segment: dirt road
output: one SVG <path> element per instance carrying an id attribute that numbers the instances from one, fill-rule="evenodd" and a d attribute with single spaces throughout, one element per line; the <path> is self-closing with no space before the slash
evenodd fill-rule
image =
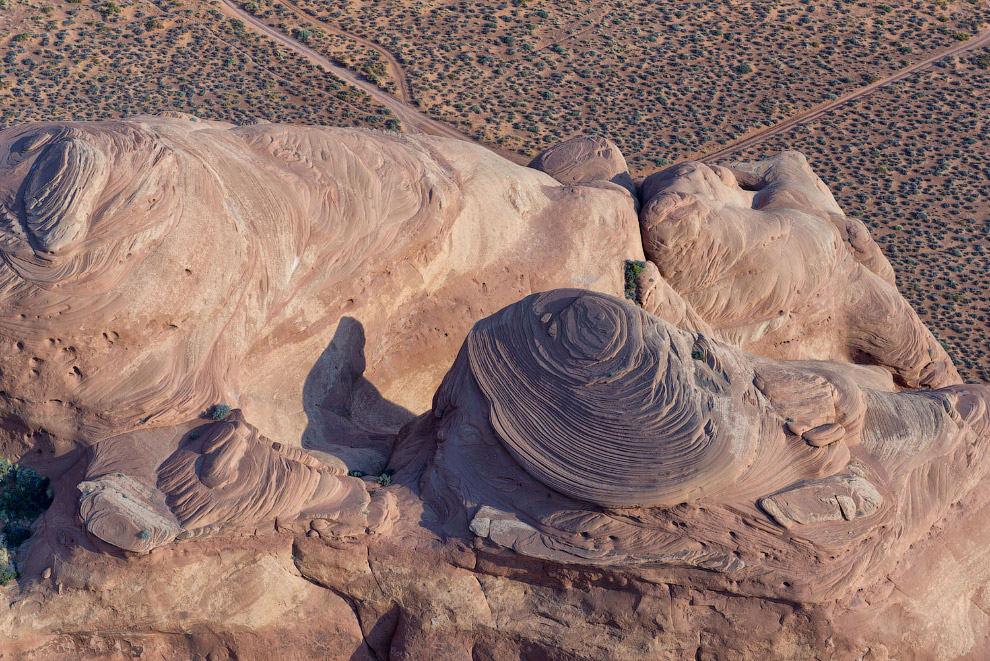
<path id="1" fill-rule="evenodd" d="M 343 31 L 308 14 L 289 0 L 280 0 L 302 19 L 319 24 L 329 31 L 356 41 L 379 52 L 390 64 L 397 80 L 399 95 L 395 96 L 364 79 L 355 72 L 332 61 L 312 48 L 258 19 L 240 7 L 235 0 L 220 0 L 220 5 L 229 16 L 236 17 L 258 32 L 294 51 L 355 88 L 365 92 L 382 105 L 390 109 L 401 122 L 405 132 L 419 132 L 473 142 L 478 141 L 449 125 L 434 119 L 409 104 L 410 96 L 407 78 L 402 66 L 388 50 L 371 41 Z M 941 59 L 990 45 L 990 28 L 970 40 L 964 41 L 895 72 L 887 77 L 850 92 L 837 99 L 801 112 L 775 125 L 758 130 L 714 151 L 696 153 L 684 159 L 712 161 L 721 159 L 787 131 L 798 125 L 812 121 L 844 105 L 932 66 Z M 516 163 L 527 164 L 529 159 L 513 152 L 483 145 L 492 151 Z M 990 0 L 985 2 L 990 8 Z"/>
<path id="2" fill-rule="evenodd" d="M 404 69 L 395 56 L 385 48 L 375 42 L 345 31 L 338 26 L 324 21 L 310 14 L 289 0 L 278 0 L 302 19 L 319 25 L 328 32 L 361 44 L 379 53 L 388 63 L 394 74 L 398 90 L 397 98 L 407 104 L 411 101 L 408 82 Z"/>
<path id="3" fill-rule="evenodd" d="M 939 60 L 985 46 L 990 45 L 990 28 L 974 38 L 960 43 L 898 71 L 885 78 L 853 91 L 826 104 L 806 110 L 779 123 L 743 137 L 730 144 L 715 151 L 693 155 L 685 160 L 713 161 L 725 158 L 739 151 L 755 145 L 769 138 L 785 132 L 797 126 L 814 120 L 846 104 L 870 94 L 878 89 L 904 79 L 920 71 L 930 67 Z"/>
<path id="4" fill-rule="evenodd" d="M 410 133 L 423 133 L 471 142 L 478 142 L 466 134 L 448 125 L 433 119 L 398 98 L 366 80 L 353 71 L 335 63 L 312 48 L 268 25 L 243 9 L 233 0 L 220 0 L 220 8 L 229 16 L 239 19 L 254 30 L 292 50 L 355 88 L 365 92 L 380 104 L 392 110 L 394 116 L 400 120 L 404 131 Z M 481 145 L 507 159 L 520 164 L 527 164 L 530 159 L 518 154 L 486 145 Z"/>

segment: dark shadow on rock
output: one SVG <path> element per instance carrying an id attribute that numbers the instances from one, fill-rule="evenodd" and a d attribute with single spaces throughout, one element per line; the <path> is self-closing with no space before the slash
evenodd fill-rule
<path id="1" fill-rule="evenodd" d="M 379 475 L 387 465 L 398 429 L 416 417 L 412 412 L 385 399 L 374 385 L 363 376 L 366 368 L 364 349 L 366 340 L 363 325 L 353 317 L 343 317 L 339 322 L 333 339 L 309 372 L 303 390 L 303 404 L 308 422 L 302 438 L 302 446 L 322 460 L 321 452 L 333 455 L 342 460 L 349 470 L 361 471 L 369 475 Z"/>
<path id="2" fill-rule="evenodd" d="M 390 658 L 391 643 L 400 619 L 400 607 L 396 604 L 387 612 L 376 620 L 370 631 L 365 633 L 365 640 L 367 645 L 376 655 L 377 660 Z"/>

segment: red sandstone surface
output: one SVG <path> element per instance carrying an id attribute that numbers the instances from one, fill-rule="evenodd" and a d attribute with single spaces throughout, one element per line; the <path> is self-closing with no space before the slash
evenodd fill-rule
<path id="1" fill-rule="evenodd" d="M 51 478 L 54 499 L 17 555 L 21 579 L 1 590 L 9 605 L 0 616 L 1 658 L 274 658 L 384 659 L 979 658 L 988 652 L 990 387 L 962 383 L 949 357 L 893 286 L 893 270 L 861 222 L 846 215 L 800 154 L 789 152 L 753 163 L 675 165 L 633 185 L 618 147 L 597 137 L 562 143 L 522 168 L 478 146 L 437 137 L 264 124 L 239 127 L 175 116 L 111 122 L 34 124 L 0 130 L 0 409 L 2 450 Z"/>

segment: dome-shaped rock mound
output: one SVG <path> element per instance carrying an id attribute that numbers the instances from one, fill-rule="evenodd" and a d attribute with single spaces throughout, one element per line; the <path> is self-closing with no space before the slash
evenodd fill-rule
<path id="1" fill-rule="evenodd" d="M 618 298 L 580 290 L 557 290 L 528 297 L 477 324 L 468 336 L 467 345 L 471 373 L 490 404 L 491 423 L 498 436 L 529 474 L 550 488 L 574 498 L 609 507 L 667 506 L 704 496 L 734 480 L 749 461 L 753 439 L 732 433 L 719 394 L 696 387 L 696 365 L 686 336 L 673 337 L 650 315 Z"/>
<path id="2" fill-rule="evenodd" d="M 830 360 L 880 366 L 889 371 L 900 386 L 937 388 L 960 383 L 959 375 L 945 350 L 898 291 L 894 283 L 893 270 L 861 219 L 846 216 L 822 180 L 813 172 L 805 156 L 791 150 L 761 161 L 732 163 L 730 167 L 693 162 L 680 163 L 648 176 L 639 188 L 643 202 L 640 220 L 646 258 L 654 263 L 666 286 L 678 295 L 707 326 L 706 335 L 756 354 L 782 360 Z M 696 320 L 686 325 L 702 330 Z M 669 304 L 659 310 L 669 315 Z"/>
<path id="3" fill-rule="evenodd" d="M 588 184 L 598 181 L 607 181 L 624 187 L 638 203 L 636 189 L 628 169 L 626 161 L 620 150 L 612 141 L 600 136 L 590 135 L 575 137 L 560 143 L 540 153 L 529 163 L 529 167 L 546 173 L 564 185 Z"/>

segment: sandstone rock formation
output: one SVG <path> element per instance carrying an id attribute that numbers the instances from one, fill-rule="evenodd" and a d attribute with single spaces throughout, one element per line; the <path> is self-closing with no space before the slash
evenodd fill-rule
<path id="1" fill-rule="evenodd" d="M 378 492 L 374 502 L 361 479 L 345 476 L 346 468 L 328 466 L 303 450 L 281 446 L 263 437 L 236 410 L 222 420 L 206 424 L 189 423 L 176 427 L 162 427 L 134 432 L 103 441 L 92 448 L 84 482 L 80 482 L 80 516 L 88 531 L 104 542 L 126 551 L 145 552 L 169 542 L 237 530 L 257 530 L 267 524 L 289 530 L 301 519 L 305 519 L 301 532 L 311 530 L 336 537 L 385 532 L 395 511 L 388 493 Z"/>
<path id="2" fill-rule="evenodd" d="M 3 447 L 19 454 L 39 443 L 58 454 L 143 426 L 179 425 L 220 400 L 246 408 L 262 434 L 287 446 L 309 445 L 353 454 L 356 469 L 379 470 L 387 458 L 387 436 L 426 407 L 468 329 L 478 319 L 534 291 L 569 285 L 621 293 L 621 260 L 642 257 L 632 202 L 622 192 L 602 190 L 588 196 L 534 171 L 512 165 L 477 146 L 425 137 L 328 128 L 260 125 L 237 127 L 221 123 L 147 117 L 118 122 L 33 124 L 0 131 L 0 345 L 6 355 L 0 389 L 12 395 L 1 404 Z"/>
<path id="3" fill-rule="evenodd" d="M 643 211 L 640 215 L 645 251 L 667 284 L 707 323 L 711 336 L 767 357 L 787 359 L 823 359 L 879 365 L 891 371 L 901 385 L 938 387 L 961 382 L 948 356 L 894 287 L 893 271 L 861 221 L 844 215 L 825 185 L 811 170 L 805 158 L 794 151 L 761 162 L 723 167 L 690 162 L 669 168 L 648 177 L 642 184 Z"/>
<path id="4" fill-rule="evenodd" d="M 990 386 L 956 386 L 928 392 L 894 392 L 890 379 L 862 366 L 815 361 L 770 361 L 694 333 L 680 330 L 624 300 L 580 290 L 560 290 L 531 296 L 475 325 L 434 403 L 436 454 L 425 480 L 434 507 L 443 514 L 451 535 L 462 533 L 465 522 L 474 534 L 523 554 L 561 562 L 617 566 L 669 564 L 691 566 L 732 574 L 730 592 L 809 602 L 832 599 L 869 585 L 987 474 L 986 446 L 990 441 Z"/>
<path id="5" fill-rule="evenodd" d="M 617 146 L 609 140 L 600 136 L 578 136 L 547 149 L 532 160 L 528 167 L 545 172 L 561 183 L 567 185 L 575 185 L 580 184 L 593 185 L 597 182 L 610 182 L 628 190 L 635 201 L 638 209 L 639 199 L 625 159 Z"/>
<path id="6" fill-rule="evenodd" d="M 845 216 L 802 156 L 790 152 L 756 164 L 677 164 L 633 187 L 616 145 L 595 136 L 566 141 L 521 168 L 473 146 L 441 139 L 319 127 L 235 126 L 180 117 L 144 117 L 118 122 L 39 124 L 0 130 L 0 448 L 51 477 L 54 501 L 16 557 L 21 575 L 0 618 L 0 653 L 29 658 L 262 658 L 277 648 L 290 658 L 381 659 L 982 658 L 990 648 L 990 490 L 987 476 L 990 387 L 960 384 L 952 362 L 894 288 L 892 270 L 860 221 Z M 207 406 L 226 400 L 237 408 L 221 421 L 197 418 Z"/>

